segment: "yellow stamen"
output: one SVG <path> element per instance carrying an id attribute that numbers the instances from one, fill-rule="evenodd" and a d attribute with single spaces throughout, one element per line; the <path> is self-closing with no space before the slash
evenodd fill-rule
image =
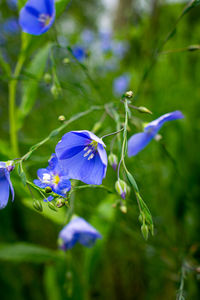
<path id="1" fill-rule="evenodd" d="M 53 180 L 56 185 L 59 183 L 60 179 L 61 178 L 57 175 L 55 175 L 54 178 L 54 180 Z"/>

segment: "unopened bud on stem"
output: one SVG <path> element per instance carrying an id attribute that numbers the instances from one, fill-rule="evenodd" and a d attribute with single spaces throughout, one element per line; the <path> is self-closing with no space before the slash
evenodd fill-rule
<path id="1" fill-rule="evenodd" d="M 112 153 L 111 152 L 108 158 L 108 160 L 112 168 L 116 171 L 116 170 L 118 163 L 118 159 L 116 155 Z"/>
<path id="2" fill-rule="evenodd" d="M 128 191 L 128 187 L 126 183 L 127 182 L 122 181 L 124 180 L 119 179 L 118 180 L 115 184 L 115 188 L 117 192 L 122 198 L 123 199 L 125 199 Z"/>

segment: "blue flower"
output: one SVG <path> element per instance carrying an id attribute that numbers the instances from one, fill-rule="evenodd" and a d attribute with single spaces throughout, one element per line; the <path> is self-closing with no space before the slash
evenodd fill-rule
<path id="1" fill-rule="evenodd" d="M 63 228 L 59 234 L 59 246 L 62 250 L 66 250 L 70 249 L 78 242 L 83 245 L 87 247 L 92 247 L 94 244 L 97 238 L 102 238 L 102 237 L 98 231 L 82 218 L 80 217 L 73 217 L 71 221 Z"/>
<path id="2" fill-rule="evenodd" d="M 104 150 L 105 145 L 102 140 L 95 135 L 91 132 L 86 130 L 80 131 L 72 131 L 67 133 L 63 136 L 61 141 L 57 144 L 55 152 L 63 167 L 68 174 L 69 178 L 74 179 L 80 180 L 87 184 L 101 185 L 102 181 L 106 174 L 107 166 L 107 155 L 105 149 Z"/>
<path id="3" fill-rule="evenodd" d="M 6 20 L 3 25 L 3 31 L 6 33 L 10 34 L 14 34 L 18 32 L 19 30 L 19 25 L 16 19 L 14 18 L 10 18 Z"/>
<path id="4" fill-rule="evenodd" d="M 100 46 L 102 51 L 106 53 L 107 52 L 111 51 L 112 49 L 112 39 L 111 41 L 112 36 L 111 32 L 100 32 Z"/>
<path id="5" fill-rule="evenodd" d="M 84 44 L 86 44 L 88 47 L 88 44 L 92 43 L 94 39 L 94 34 L 91 30 L 87 29 L 86 29 L 82 32 L 81 37 L 81 38 Z"/>
<path id="6" fill-rule="evenodd" d="M 86 51 L 83 47 L 79 46 L 75 46 L 72 48 L 72 52 L 74 56 L 78 61 L 83 62 L 85 60 L 86 56 Z"/>
<path id="7" fill-rule="evenodd" d="M 112 47 L 114 55 L 115 55 L 120 58 L 123 58 L 128 49 L 128 44 L 126 42 L 118 41 L 114 41 Z"/>
<path id="8" fill-rule="evenodd" d="M 127 74 L 124 74 L 118 77 L 114 80 L 113 87 L 115 94 L 120 95 L 121 95 L 126 92 L 129 86 L 130 78 Z"/>
<path id="9" fill-rule="evenodd" d="M 67 177 L 55 154 L 52 154 L 52 155 L 49 161 L 49 165 L 47 168 L 39 169 L 37 173 L 39 179 L 34 180 L 34 184 L 41 188 L 51 187 L 52 191 L 61 196 L 65 197 L 67 192 L 71 189 L 71 183 L 68 176 Z M 52 201 L 52 197 L 47 200 Z"/>
<path id="10" fill-rule="evenodd" d="M 133 156 L 135 155 L 148 145 L 149 142 L 156 136 L 158 132 L 165 122 L 173 120 L 180 119 L 184 118 L 184 115 L 179 111 L 173 111 L 175 112 L 168 113 L 147 124 L 144 128 L 144 132 L 142 133 L 138 133 L 134 135 L 129 139 L 128 144 L 128 157 Z"/>
<path id="11" fill-rule="evenodd" d="M 4 162 L 0 162 L 0 209 L 2 209 L 6 206 L 8 202 L 9 196 L 10 191 L 11 191 L 12 197 L 12 202 L 14 199 L 14 191 L 10 178 L 10 172 L 11 172 L 13 168 L 12 164 L 8 164 Z"/>
<path id="12" fill-rule="evenodd" d="M 20 13 L 19 22 L 24 32 L 35 35 L 40 35 L 46 32 L 52 25 L 54 21 L 55 17 L 55 5 L 54 0 L 28 0 L 26 4 L 21 10 Z"/>

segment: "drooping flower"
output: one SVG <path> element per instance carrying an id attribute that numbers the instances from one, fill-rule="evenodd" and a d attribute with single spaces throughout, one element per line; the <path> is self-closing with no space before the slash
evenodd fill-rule
<path id="1" fill-rule="evenodd" d="M 40 35 L 44 33 L 49 30 L 53 23 L 55 18 L 55 0 L 28 0 L 24 7 L 21 9 L 20 13 L 19 22 L 24 32 L 35 35 Z"/>
<path id="2" fill-rule="evenodd" d="M 106 174 L 107 166 L 107 155 L 105 149 L 104 150 L 105 145 L 101 139 L 91 132 L 86 130 L 80 131 L 72 131 L 67 133 L 62 137 L 61 141 L 57 144 L 55 152 L 63 167 L 68 174 L 69 178 L 74 179 L 80 180 L 87 184 L 101 185 L 102 181 Z"/>
<path id="3" fill-rule="evenodd" d="M 10 191 L 11 191 L 12 197 L 12 201 L 14 201 L 14 191 L 10 178 L 10 173 L 13 169 L 14 168 L 11 161 L 11 163 L 0 162 L 0 209 L 2 209 L 6 206 L 8 202 L 9 196 Z"/>
<path id="4" fill-rule="evenodd" d="M 114 80 L 113 85 L 114 93 L 117 95 L 121 95 L 126 92 L 129 86 L 130 78 L 128 75 L 129 74 L 124 74 L 118 77 Z"/>
<path id="5" fill-rule="evenodd" d="M 175 112 L 168 113 L 147 124 L 144 128 L 144 132 L 135 134 L 129 139 L 128 144 L 128 157 L 133 156 L 135 155 L 148 145 L 151 140 L 156 136 L 158 132 L 165 122 L 173 120 L 180 119 L 184 118 L 184 115 L 179 111 L 173 111 Z"/>
<path id="6" fill-rule="evenodd" d="M 85 59 L 87 55 L 86 56 L 86 51 L 84 47 L 79 46 L 75 46 L 72 48 L 72 52 L 74 56 L 78 61 L 83 62 Z"/>
<path id="7" fill-rule="evenodd" d="M 39 169 L 37 173 L 39 179 L 34 180 L 34 184 L 43 189 L 47 187 L 51 188 L 53 192 L 61 196 L 65 197 L 67 192 L 71 189 L 71 183 L 68 176 L 66 176 L 66 172 L 64 171 L 55 154 L 52 154 L 52 155 L 49 161 L 49 166 L 46 168 Z M 52 199 L 51 195 L 48 199 L 50 202 Z"/>
<path id="8" fill-rule="evenodd" d="M 97 239 L 102 237 L 100 233 L 92 226 L 82 218 L 76 216 L 72 218 L 72 219 L 61 231 L 59 234 L 59 238 L 58 243 L 59 241 L 59 246 L 63 251 L 70 249 L 78 242 L 83 245 L 87 247 L 92 247 Z"/>

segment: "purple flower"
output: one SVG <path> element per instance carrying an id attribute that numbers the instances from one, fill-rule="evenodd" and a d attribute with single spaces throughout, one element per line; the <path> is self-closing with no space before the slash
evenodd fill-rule
<path id="1" fill-rule="evenodd" d="M 180 119 L 184 118 L 183 114 L 179 111 L 173 111 L 175 112 L 168 113 L 147 124 L 144 128 L 144 132 L 142 133 L 138 133 L 134 135 L 129 139 L 128 144 L 128 157 L 133 156 L 135 155 L 148 145 L 149 142 L 156 136 L 158 132 L 165 122 L 173 120 Z"/>
<path id="2" fill-rule="evenodd" d="M 59 234 L 59 246 L 63 251 L 70 249 L 78 242 L 83 245 L 87 247 L 92 247 L 94 244 L 97 238 L 102 238 L 102 237 L 98 231 L 82 218 L 80 217 L 73 217 L 71 221 L 63 228 Z"/>
<path id="3" fill-rule="evenodd" d="M 114 80 L 113 87 L 115 94 L 120 95 L 121 95 L 126 92 L 129 86 L 130 78 L 127 74 L 124 74 L 118 77 Z"/>
<path id="4" fill-rule="evenodd" d="M 10 173 L 13 169 L 14 167 L 10 164 L 8 164 L 4 162 L 0 162 L 0 209 L 2 209 L 6 206 L 8 202 L 9 196 L 10 191 L 11 191 L 12 197 L 12 201 L 14 201 L 14 191 L 10 178 Z"/>
<path id="5" fill-rule="evenodd" d="M 65 197 L 67 192 L 71 189 L 71 183 L 68 176 L 67 177 L 55 154 L 52 154 L 52 155 L 49 161 L 49 165 L 47 168 L 39 169 L 37 173 L 39 179 L 34 180 L 34 184 L 41 188 L 51 187 L 52 191 L 61 196 Z M 52 201 L 52 197 L 47 200 Z"/>
<path id="6" fill-rule="evenodd" d="M 35 35 L 40 35 L 46 32 L 52 25 L 54 21 L 55 17 L 55 5 L 54 0 L 28 0 L 25 6 L 21 9 L 20 13 L 19 22 L 24 32 Z"/>
<path id="7" fill-rule="evenodd" d="M 105 149 L 104 150 L 105 145 L 101 139 L 91 132 L 86 130 L 80 131 L 72 131 L 67 133 L 63 136 L 61 141 L 57 144 L 56 149 L 56 154 L 66 172 L 71 179 L 75 179 L 80 180 L 87 184 L 101 185 L 102 181 L 106 174 L 107 166 L 107 155 Z"/>
<path id="8" fill-rule="evenodd" d="M 83 47 L 79 46 L 75 46 L 72 48 L 72 52 L 74 56 L 78 61 L 83 62 L 85 60 L 86 56 L 86 51 Z"/>

